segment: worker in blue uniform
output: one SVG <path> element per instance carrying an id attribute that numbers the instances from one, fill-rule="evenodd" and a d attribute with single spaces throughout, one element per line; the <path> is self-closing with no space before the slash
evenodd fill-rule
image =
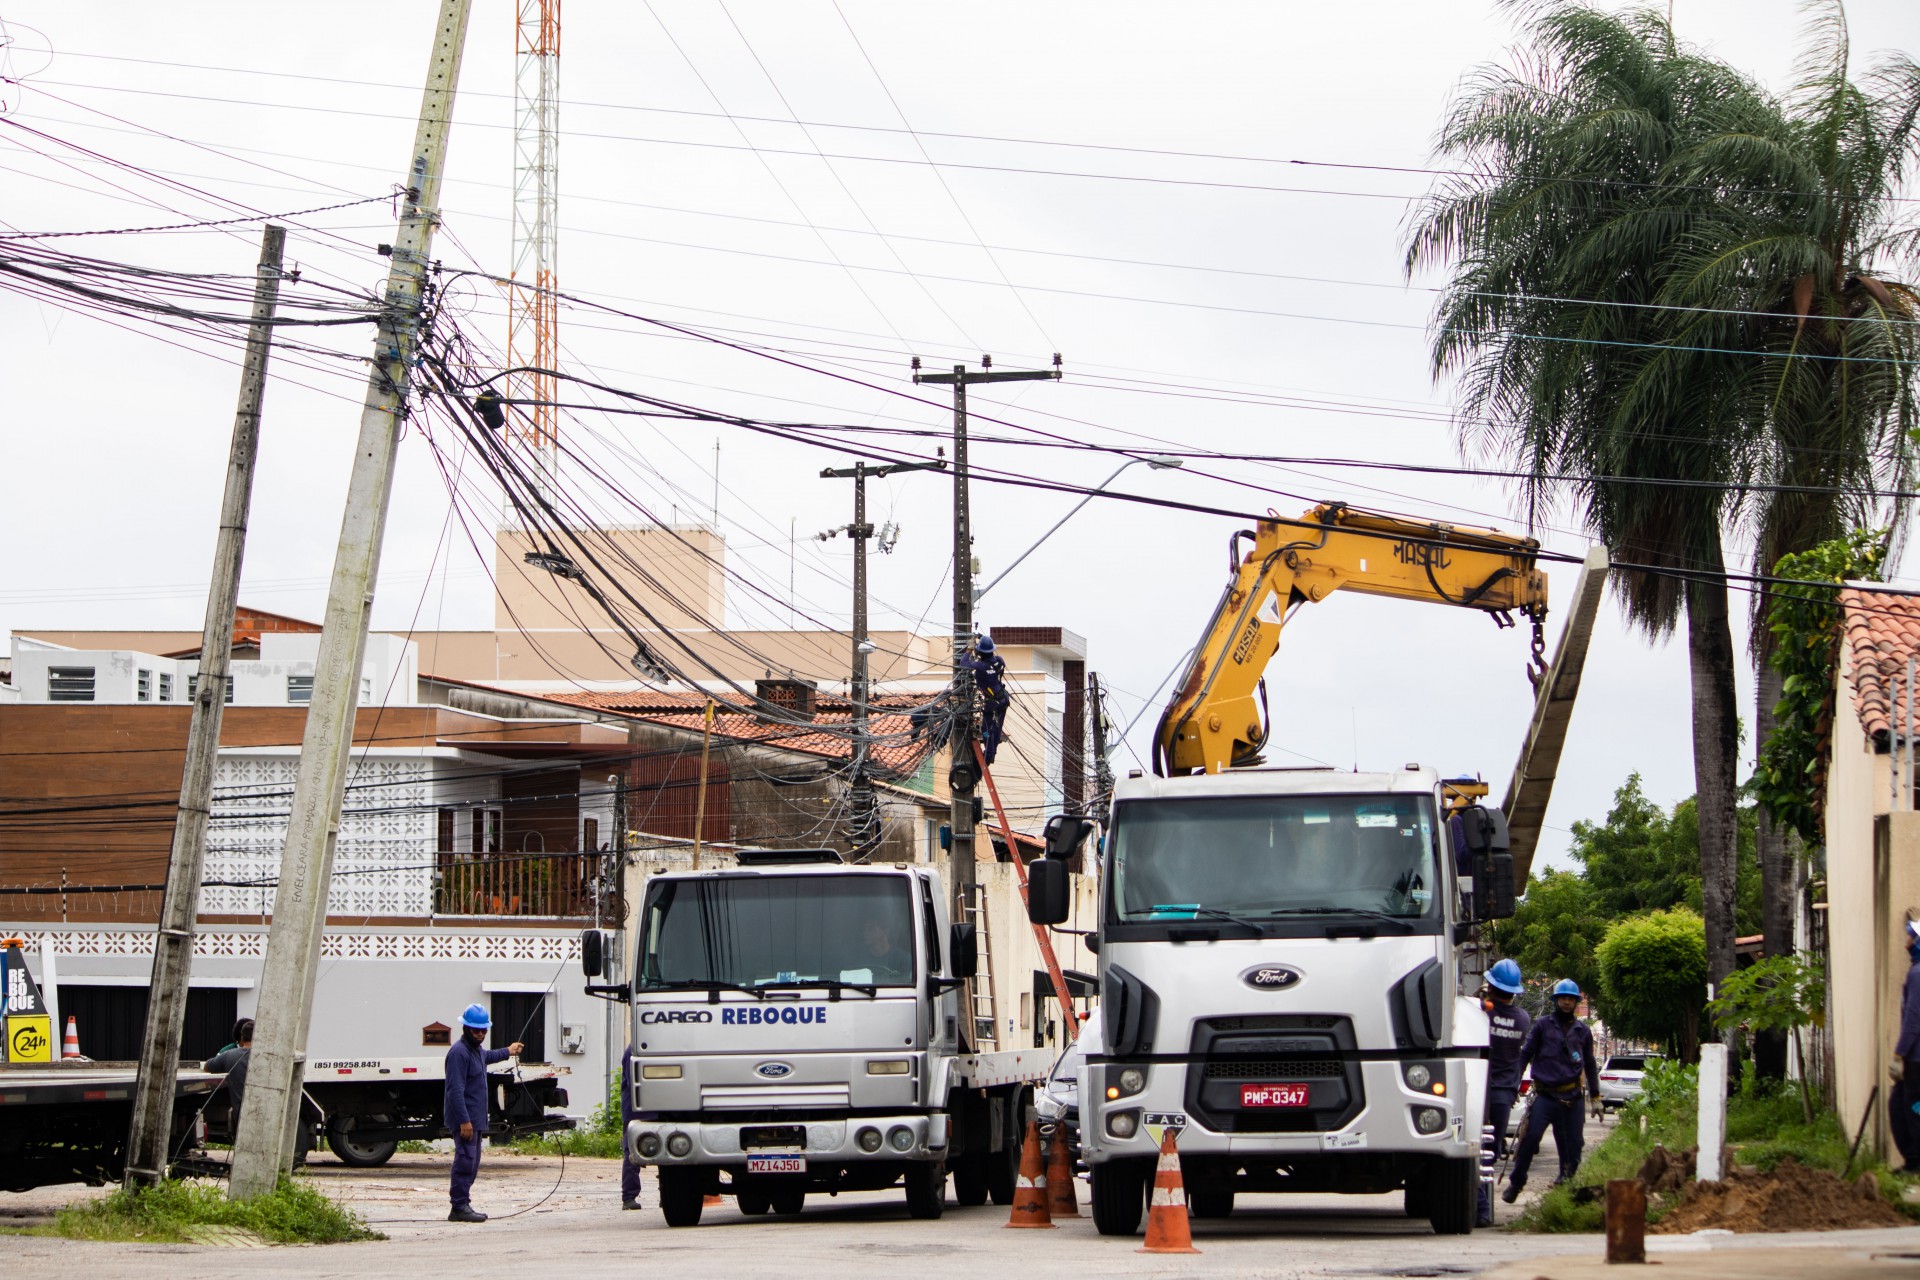
<path id="1" fill-rule="evenodd" d="M 1523 976 L 1519 964 L 1505 957 L 1493 966 L 1486 978 L 1487 997 L 1484 1004 L 1489 1020 L 1488 1077 L 1485 1124 L 1493 1129 L 1495 1157 L 1505 1154 L 1507 1135 L 1512 1109 L 1518 1098 L 1522 1073 L 1521 1053 L 1532 1027 L 1532 1018 L 1514 999 L 1523 990 Z M 1478 1226 L 1492 1226 L 1491 1193 L 1488 1184 L 1482 1184 Z"/>
<path id="2" fill-rule="evenodd" d="M 1920 1172 L 1920 922 L 1909 920 L 1906 925 L 1905 937 L 1911 963 L 1903 984 L 1899 1034 L 1893 1050 L 1901 1070 L 1890 1094 L 1889 1121 L 1895 1143 L 1902 1158 L 1904 1172 Z"/>
<path id="3" fill-rule="evenodd" d="M 621 1188 L 623 1210 L 637 1210 L 641 1208 L 641 1169 L 627 1149 L 626 1140 L 627 1125 L 635 1118 L 633 1103 L 634 1091 L 633 1052 L 631 1043 L 622 1049 L 620 1081 L 620 1099 L 622 1163 Z"/>
<path id="4" fill-rule="evenodd" d="M 989 635 L 980 637 L 972 649 L 961 653 L 960 664 L 973 673 L 975 687 L 981 695 L 980 741 L 982 756 L 989 767 L 994 761 L 1003 733 L 1005 716 L 1010 705 L 1010 697 L 1005 680 L 1006 662 L 997 655 L 994 639 Z"/>
<path id="5" fill-rule="evenodd" d="M 469 1195 L 479 1167 L 482 1144 L 488 1129 L 487 1066 L 518 1055 L 524 1046 L 518 1041 L 501 1050 L 484 1047 L 490 1028 L 490 1014 L 481 1004 L 470 1004 L 462 1016 L 462 1036 L 449 1048 L 445 1061 L 444 1120 L 455 1146 L 451 1177 L 449 1222 L 484 1223 L 488 1215 L 473 1210 Z"/>
<path id="6" fill-rule="evenodd" d="M 1503 1200 L 1513 1204 L 1525 1184 L 1530 1165 L 1549 1126 L 1553 1130 L 1559 1162 L 1559 1181 L 1566 1181 L 1577 1171 L 1583 1151 L 1585 1107 L 1581 1096 L 1583 1079 L 1590 1098 L 1600 1099 L 1599 1075 L 1591 1030 L 1575 1016 L 1582 993 L 1577 982 L 1564 978 L 1553 989 L 1554 1012 L 1533 1022 L 1520 1053 L 1520 1067 L 1532 1066 L 1533 1100 Z"/>

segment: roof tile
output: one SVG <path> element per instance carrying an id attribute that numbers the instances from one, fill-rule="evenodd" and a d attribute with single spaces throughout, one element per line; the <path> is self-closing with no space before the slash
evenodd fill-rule
<path id="1" fill-rule="evenodd" d="M 1920 598 L 1857 588 L 1844 588 L 1838 596 L 1844 611 L 1842 627 L 1843 642 L 1847 646 L 1855 706 L 1864 729 L 1870 737 L 1883 738 L 1888 735 L 1897 699 L 1900 716 L 1906 716 L 1907 698 L 1902 690 L 1906 679 L 1906 665 L 1910 659 L 1920 660 Z M 1920 719 L 1920 708 L 1916 708 L 1916 719 Z"/>

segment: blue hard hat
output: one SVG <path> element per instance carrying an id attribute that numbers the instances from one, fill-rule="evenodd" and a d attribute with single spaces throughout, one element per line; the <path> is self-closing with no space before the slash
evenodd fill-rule
<path id="1" fill-rule="evenodd" d="M 462 1015 L 462 1022 L 463 1026 L 474 1029 L 487 1030 L 490 1026 L 490 1016 L 486 1008 L 476 1002 L 468 1006 Z"/>
<path id="2" fill-rule="evenodd" d="M 1488 973 L 1487 980 L 1488 984 L 1510 994 L 1519 994 L 1523 988 L 1522 973 L 1519 964 L 1508 957 L 1497 962 Z"/>
<path id="3" fill-rule="evenodd" d="M 1553 997 L 1568 996 L 1579 997 L 1582 993 L 1579 985 L 1571 979 L 1561 979 L 1554 987 L 1552 993 Z"/>
<path id="4" fill-rule="evenodd" d="M 995 653 L 995 643 L 990 635 L 982 635 L 975 646 L 978 653 L 985 654 Z"/>

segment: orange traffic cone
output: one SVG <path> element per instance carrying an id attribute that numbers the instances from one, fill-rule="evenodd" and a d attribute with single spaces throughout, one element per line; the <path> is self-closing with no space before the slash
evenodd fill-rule
<path id="1" fill-rule="evenodd" d="M 1064 1122 L 1057 1122 L 1053 1127 L 1050 1155 L 1046 1174 L 1049 1212 L 1051 1218 L 1079 1218 L 1072 1160 Z"/>
<path id="2" fill-rule="evenodd" d="M 1030 1119 L 1021 1149 L 1018 1177 L 1007 1228 L 1053 1228 L 1048 1203 L 1048 1182 L 1043 1163 L 1041 1144 L 1034 1121 Z"/>
<path id="3" fill-rule="evenodd" d="M 75 1017 L 70 1015 L 67 1020 L 63 1041 L 61 1057 L 65 1059 L 75 1059 L 81 1057 L 77 1032 L 77 1025 Z"/>
<path id="4" fill-rule="evenodd" d="M 1139 1253 L 1200 1253 L 1193 1247 L 1183 1181 L 1175 1143 L 1175 1130 L 1169 1127 L 1164 1134 L 1152 1188 L 1145 1243 Z"/>

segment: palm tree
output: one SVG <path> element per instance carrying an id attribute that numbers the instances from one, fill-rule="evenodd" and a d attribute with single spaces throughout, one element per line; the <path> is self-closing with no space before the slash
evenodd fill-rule
<path id="1" fill-rule="evenodd" d="M 1433 360 L 1436 376 L 1458 378 L 1464 443 L 1512 464 L 1533 520 L 1564 499 L 1615 556 L 1615 584 L 1632 623 L 1660 638 L 1686 620 L 1709 980 L 1717 983 L 1733 970 L 1738 716 L 1722 529 L 1739 513 L 1746 482 L 1766 461 L 1762 438 L 1727 392 L 1738 380 L 1738 350 L 1687 340 L 1695 314 L 1666 310 L 1678 258 L 1717 214 L 1723 193 L 1706 184 L 1675 181 L 1676 166 L 1707 140 L 1771 125 L 1779 110 L 1749 79 L 1715 60 L 1679 48 L 1665 22 L 1653 13 L 1605 14 L 1568 2 L 1534 7 L 1516 70 L 1489 69 L 1472 81 L 1443 124 L 1438 149 L 1466 172 L 1440 183 L 1415 227 L 1407 257 L 1408 272 L 1432 265 L 1452 270 L 1436 314 Z"/>
<path id="2" fill-rule="evenodd" d="M 1920 153 L 1920 69 L 1903 56 L 1886 59 L 1858 86 L 1850 79 L 1848 27 L 1840 0 L 1811 0 L 1809 33 L 1783 113 L 1757 120 L 1755 130 L 1712 137 L 1675 166 L 1680 181 L 1711 186 L 1728 196 L 1677 265 L 1668 296 L 1676 306 L 1703 309 L 1698 341 L 1753 351 L 1734 390 L 1743 418 L 1765 425 L 1769 449 L 1760 475 L 1775 488 L 1755 495 L 1752 520 L 1755 573 L 1769 574 L 1780 559 L 1877 521 L 1876 496 L 1909 480 L 1911 436 L 1920 419 L 1912 377 L 1920 296 L 1888 273 L 1911 263 L 1919 229 L 1901 210 L 1900 190 Z M 1785 837 L 1763 812 L 1760 832 L 1765 950 L 1770 957 L 1791 954 L 1795 862 Z M 1772 599 L 1764 584 L 1753 595 L 1752 653 L 1757 666 L 1756 743 L 1771 732 L 1781 676 L 1769 665 L 1773 636 L 1763 622 Z M 1755 1046 L 1764 1074 L 1785 1075 L 1784 1034 Z"/>

